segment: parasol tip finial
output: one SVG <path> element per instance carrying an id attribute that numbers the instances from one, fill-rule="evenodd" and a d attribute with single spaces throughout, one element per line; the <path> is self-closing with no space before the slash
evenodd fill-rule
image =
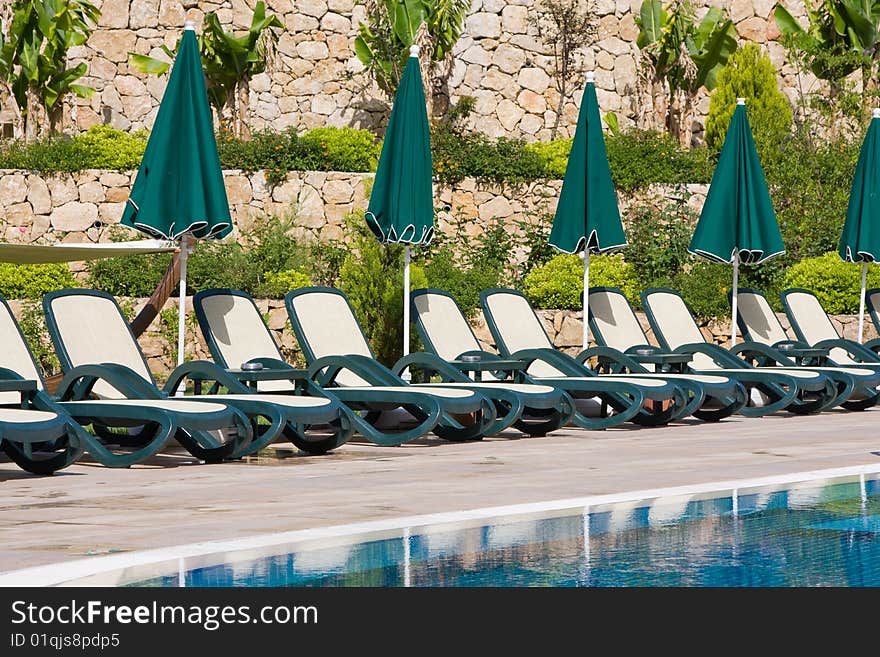
<path id="1" fill-rule="evenodd" d="M 187 20 L 189 21 L 185 21 L 184 28 L 184 30 L 189 31 L 195 31 L 195 22 L 193 21 Z"/>
<path id="2" fill-rule="evenodd" d="M 738 97 L 737 100 L 737 105 L 739 105 L 744 106 L 746 103 L 746 99 L 743 97 Z"/>
<path id="3" fill-rule="evenodd" d="M 873 111 L 873 118 L 880 118 L 880 108 L 874 108 Z"/>
<path id="4" fill-rule="evenodd" d="M 410 56 L 411 57 L 418 57 L 420 52 L 420 48 L 418 45 L 414 44 L 412 45 L 411 45 L 409 50 Z"/>
<path id="5" fill-rule="evenodd" d="M 589 83 L 594 83 L 595 81 L 595 75 L 594 71 L 588 71 L 586 74 L 586 82 Z"/>

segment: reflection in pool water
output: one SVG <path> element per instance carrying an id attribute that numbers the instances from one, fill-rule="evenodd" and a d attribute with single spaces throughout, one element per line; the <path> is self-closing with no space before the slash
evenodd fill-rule
<path id="1" fill-rule="evenodd" d="M 182 574 L 185 586 L 880 586 L 880 481 L 873 479 L 858 482 L 703 500 L 669 499 L 649 506 L 627 505 L 580 514 L 451 530 L 431 528 L 394 538 L 296 551 L 288 554 L 194 569 Z M 141 586 L 180 586 L 178 574 L 137 582 Z"/>

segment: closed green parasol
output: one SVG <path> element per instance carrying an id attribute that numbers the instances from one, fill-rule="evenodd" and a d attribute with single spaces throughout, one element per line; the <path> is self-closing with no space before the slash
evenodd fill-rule
<path id="1" fill-rule="evenodd" d="M 731 345 L 736 343 L 737 292 L 739 263 L 757 264 L 785 251 L 781 235 L 747 117 L 744 98 L 740 98 L 730 123 L 703 209 L 688 249 L 692 253 L 714 261 L 733 264 L 733 281 Z"/>
<path id="2" fill-rule="evenodd" d="M 418 59 L 419 46 L 413 45 L 394 100 L 378 164 L 367 212 L 365 216 L 368 225 L 381 243 L 405 243 L 404 262 L 404 323 L 403 354 L 409 353 L 409 327 L 410 305 L 408 300 L 409 290 L 410 245 L 428 245 L 434 234 L 433 219 L 434 215 L 430 137 L 424 90 Z"/>
<path id="3" fill-rule="evenodd" d="M 880 257 L 880 109 L 875 109 L 871 122 L 862 146 L 853 179 L 846 218 L 839 246 L 840 257 L 846 262 L 862 262 L 862 269 L 858 333 L 858 342 L 863 342 L 863 336 L 867 267 L 868 263 L 876 263 Z"/>
<path id="4" fill-rule="evenodd" d="M 584 263 L 584 296 L 583 349 L 587 348 L 589 338 L 587 316 L 589 289 L 589 258 L 591 254 L 598 254 L 624 247 L 627 243 L 622 224 L 606 152 L 593 73 L 589 71 L 572 146 L 549 240 L 550 244 L 559 250 L 568 253 L 582 252 Z"/>
<path id="5" fill-rule="evenodd" d="M 184 361 L 184 316 L 186 289 L 186 262 L 189 238 L 223 238 L 232 231 L 232 222 L 214 134 L 214 130 L 194 24 L 188 20 L 145 152 L 121 220 L 122 224 L 133 227 L 155 237 L 180 241 L 180 295 L 178 341 L 178 365 Z"/>

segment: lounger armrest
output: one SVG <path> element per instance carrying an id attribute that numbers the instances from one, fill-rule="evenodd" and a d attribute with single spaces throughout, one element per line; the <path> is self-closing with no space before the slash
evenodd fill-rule
<path id="1" fill-rule="evenodd" d="M 262 365 L 266 369 L 286 369 L 297 370 L 292 365 L 282 360 L 270 357 L 259 357 L 248 360 L 247 363 L 257 363 Z"/>
<path id="2" fill-rule="evenodd" d="M 875 338 L 863 344 L 865 348 L 870 350 L 876 354 L 880 352 L 880 338 Z"/>
<path id="3" fill-rule="evenodd" d="M 341 371 L 348 370 L 359 376 L 374 385 L 386 385 L 397 386 L 401 385 L 401 380 L 390 370 L 373 359 L 362 355 L 355 354 L 325 356 L 311 363 L 308 369 L 309 379 L 316 381 L 322 387 L 332 384 L 335 379 Z"/>
<path id="4" fill-rule="evenodd" d="M 224 369 L 213 362 L 202 360 L 184 362 L 171 372 L 163 388 L 165 394 L 174 394 L 182 382 L 192 378 L 202 381 L 213 381 L 234 393 L 241 393 L 252 392 L 248 388 Z"/>
<path id="5" fill-rule="evenodd" d="M 724 367 L 735 368 L 746 368 L 747 366 L 743 361 L 718 345 L 706 343 L 689 343 L 672 350 L 672 353 L 680 353 L 692 355 L 698 353 L 702 353 L 710 357 L 718 364 Z"/>
<path id="6" fill-rule="evenodd" d="M 778 365 L 792 367 L 798 365 L 794 361 L 772 347 L 765 344 L 751 341 L 741 343 L 737 344 L 730 349 L 730 353 L 741 358 L 743 361 L 756 366 L 767 366 Z"/>
<path id="7" fill-rule="evenodd" d="M 415 352 L 407 355 L 398 360 L 392 367 L 391 370 L 394 374 L 400 376 L 405 369 L 409 368 L 418 369 L 426 372 L 429 376 L 434 373 L 438 374 L 443 381 L 467 381 L 468 379 L 456 368 L 435 354 L 426 352 Z"/>
<path id="8" fill-rule="evenodd" d="M 816 348 L 830 350 L 836 348 L 844 349 L 855 360 L 861 362 L 876 363 L 878 359 L 875 352 L 863 345 L 851 340 L 838 338 L 836 339 L 830 339 L 821 341 L 812 346 Z"/>
<path id="9" fill-rule="evenodd" d="M 605 346 L 594 346 L 580 352 L 574 359 L 585 366 L 587 361 L 591 358 L 608 359 L 611 363 L 611 372 L 620 373 L 629 373 L 633 372 L 642 373 L 646 372 L 646 368 L 625 353 L 611 347 Z"/>
<path id="10" fill-rule="evenodd" d="M 526 349 L 510 354 L 509 358 L 514 359 L 521 360 L 526 363 L 523 371 L 527 370 L 530 365 L 537 360 L 548 364 L 569 376 L 585 376 L 585 370 L 590 369 L 573 358 L 562 352 L 547 348 L 539 348 L 537 349 Z"/>
<path id="11" fill-rule="evenodd" d="M 128 398 L 161 399 L 162 395 L 155 386 L 143 379 L 137 372 L 123 365 L 112 363 L 80 365 L 66 372 L 58 386 L 56 393 L 57 398 L 64 401 L 86 399 L 97 381 L 103 380 Z"/>

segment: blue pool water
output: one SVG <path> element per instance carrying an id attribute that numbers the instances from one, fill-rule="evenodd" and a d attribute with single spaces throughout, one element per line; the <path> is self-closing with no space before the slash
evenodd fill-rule
<path id="1" fill-rule="evenodd" d="M 568 586 L 880 586 L 880 480 L 869 479 L 864 482 L 840 483 L 812 489 L 798 489 L 745 495 L 731 496 L 712 499 L 659 502 L 649 507 L 620 506 L 572 515 L 451 530 L 421 529 L 408 536 L 321 548 L 303 549 L 282 555 L 199 568 L 136 583 L 140 586 Z"/>

